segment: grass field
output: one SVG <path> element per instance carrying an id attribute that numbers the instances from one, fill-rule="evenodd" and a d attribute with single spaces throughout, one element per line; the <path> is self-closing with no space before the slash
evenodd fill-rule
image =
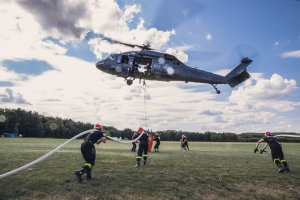
<path id="1" fill-rule="evenodd" d="M 77 140 L 68 145 L 52 156 L 26 170 L 0 180 L 0 200 L 13 199 L 84 199 L 88 200 L 97 199 L 154 199 L 266 199 L 300 199 L 300 144 L 290 143 L 282 144 L 286 159 L 290 165 L 291 172 L 287 174 L 277 174 L 277 169 L 271 159 L 269 151 L 262 155 L 253 153 L 255 143 L 218 143 L 190 142 L 191 151 L 182 151 L 179 146 L 179 142 L 162 142 L 160 152 L 149 154 L 149 164 L 138 169 L 134 168 L 136 154 L 130 151 L 132 145 L 126 145 L 109 141 L 96 147 L 97 153 L 96 163 L 93 171 L 94 179 L 80 184 L 73 174 L 84 163 L 79 149 L 81 140 Z M 50 151 L 65 141 L 61 139 L 36 139 L 28 138 L 12 139 L 0 138 L 0 175 L 30 162 Z"/>

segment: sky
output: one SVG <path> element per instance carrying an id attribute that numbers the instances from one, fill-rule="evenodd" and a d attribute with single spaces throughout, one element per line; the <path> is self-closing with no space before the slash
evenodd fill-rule
<path id="1" fill-rule="evenodd" d="M 47 116 L 62 117 L 84 122 L 97 123 L 122 129 L 129 128 L 134 130 L 141 126 L 154 130 L 175 130 L 203 132 L 208 131 L 240 133 L 244 132 L 287 131 L 300 132 L 300 94 L 298 85 L 300 81 L 300 0 L 244 0 L 212 1 L 196 0 L 154 0 L 150 1 L 124 0 L 46 0 L 42 1 L 26 0 L 0 1 L 0 108 L 20 108 L 30 111 L 35 111 Z M 150 43 L 152 48 L 158 51 L 172 54 L 189 66 L 224 75 L 237 66 L 243 56 L 254 60 L 248 68 L 251 78 L 235 88 L 231 88 L 227 85 L 217 85 L 222 94 L 217 94 L 211 85 L 197 83 L 146 81 L 146 90 L 137 80 L 129 87 L 122 78 L 115 77 L 98 70 L 95 66 L 96 62 L 107 57 L 111 53 L 138 50 L 118 44 L 112 44 L 98 37 L 88 37 L 91 33 L 129 43 L 138 44 Z M 2 122 L 6 118 L 1 116 Z"/>

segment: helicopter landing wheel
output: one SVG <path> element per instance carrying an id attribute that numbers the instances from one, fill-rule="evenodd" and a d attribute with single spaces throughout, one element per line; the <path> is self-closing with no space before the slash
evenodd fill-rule
<path id="1" fill-rule="evenodd" d="M 220 94 L 221 93 L 220 90 L 218 90 L 216 86 L 218 84 L 211 84 L 214 88 L 215 89 L 217 94 Z"/>
<path id="2" fill-rule="evenodd" d="M 129 79 L 127 80 L 126 81 L 127 85 L 130 85 L 128 86 L 132 85 L 133 81 L 134 80 Z"/>

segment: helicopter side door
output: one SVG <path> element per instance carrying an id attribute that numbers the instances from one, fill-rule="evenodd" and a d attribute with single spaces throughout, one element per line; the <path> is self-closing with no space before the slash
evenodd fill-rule
<path id="1" fill-rule="evenodd" d="M 133 63 L 133 70 L 134 72 L 142 75 L 146 75 L 150 76 L 152 71 L 152 60 L 151 58 L 141 57 L 135 57 Z"/>

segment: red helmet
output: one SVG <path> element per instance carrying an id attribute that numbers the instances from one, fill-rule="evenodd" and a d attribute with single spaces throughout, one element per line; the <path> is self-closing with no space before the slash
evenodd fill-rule
<path id="1" fill-rule="evenodd" d="M 102 125 L 101 125 L 98 123 L 97 123 L 94 125 L 94 129 L 102 129 Z"/>
<path id="2" fill-rule="evenodd" d="M 264 136 L 266 137 L 271 136 L 271 134 L 268 130 L 267 132 L 265 132 Z"/>
<path id="3" fill-rule="evenodd" d="M 137 132 L 140 133 L 142 133 L 143 129 L 144 128 L 139 127 Z"/>

